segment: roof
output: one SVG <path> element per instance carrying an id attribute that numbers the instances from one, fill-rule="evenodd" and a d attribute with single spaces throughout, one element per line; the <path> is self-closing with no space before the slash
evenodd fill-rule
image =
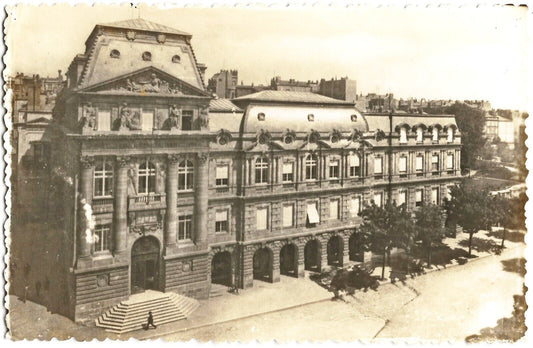
<path id="1" fill-rule="evenodd" d="M 109 23 L 105 23 L 97 24 L 99 26 L 119 28 L 128 29 L 134 29 L 144 31 L 173 34 L 192 37 L 192 35 L 186 32 L 182 31 L 160 24 L 156 23 L 140 18 L 126 20 Z"/>
<path id="2" fill-rule="evenodd" d="M 265 90 L 233 99 L 234 102 L 247 101 L 272 102 L 291 103 L 325 104 L 350 105 L 354 105 L 354 103 L 332 98 L 309 92 L 280 91 Z"/>
<path id="3" fill-rule="evenodd" d="M 229 99 L 225 99 L 221 98 L 223 99 L 213 99 L 210 101 L 210 105 L 209 107 L 210 111 L 215 112 L 242 112 L 242 109 L 241 109 L 230 101 Z"/>
<path id="4" fill-rule="evenodd" d="M 456 126 L 455 115 L 436 115 L 438 116 L 421 114 L 403 114 L 401 115 L 393 115 L 393 131 L 398 126 L 405 124 L 411 127 L 420 124 L 428 126 L 440 125 L 442 127 L 452 125 Z M 368 113 L 364 115 L 370 131 L 375 131 L 378 129 L 388 132 L 389 128 L 389 116 L 386 114 L 376 114 Z"/>

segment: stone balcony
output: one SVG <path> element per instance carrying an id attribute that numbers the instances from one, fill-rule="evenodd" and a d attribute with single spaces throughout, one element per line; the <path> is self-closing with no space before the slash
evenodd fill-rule
<path id="1" fill-rule="evenodd" d="M 131 195 L 128 198 L 128 210 L 131 211 L 147 210 L 160 209 L 166 209 L 166 193 L 149 193 L 151 194 Z"/>

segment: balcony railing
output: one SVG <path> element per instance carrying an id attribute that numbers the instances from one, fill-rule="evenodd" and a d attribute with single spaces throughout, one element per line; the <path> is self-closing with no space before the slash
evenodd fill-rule
<path id="1" fill-rule="evenodd" d="M 92 204 L 93 211 L 96 213 L 109 212 L 113 210 L 113 205 L 114 201 L 113 197 L 93 197 Z"/>
<path id="2" fill-rule="evenodd" d="M 145 194 L 130 196 L 128 200 L 129 210 L 136 210 L 157 209 L 162 209 L 166 208 L 166 193 L 151 193 L 149 194 Z"/>

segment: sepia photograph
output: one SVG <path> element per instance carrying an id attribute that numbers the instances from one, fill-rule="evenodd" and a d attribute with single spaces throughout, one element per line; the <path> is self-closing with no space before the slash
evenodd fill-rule
<path id="1" fill-rule="evenodd" d="M 526 339 L 526 151 L 531 56 L 531 9 L 527 5 L 469 6 L 274 5 L 234 4 L 223 6 L 136 4 L 12 4 L 4 7 L 4 147 L 6 212 L 4 222 L 5 340 L 157 340 L 169 342 L 297 342 L 524 343 Z"/>

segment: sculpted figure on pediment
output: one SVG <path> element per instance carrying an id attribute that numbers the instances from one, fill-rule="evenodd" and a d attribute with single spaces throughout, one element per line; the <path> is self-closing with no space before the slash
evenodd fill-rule
<path id="1" fill-rule="evenodd" d="M 84 129 L 95 129 L 96 125 L 96 111 L 95 109 L 89 101 L 83 108 L 83 112 L 82 123 Z"/>
<path id="2" fill-rule="evenodd" d="M 180 120 L 180 110 L 176 107 L 178 106 L 174 104 L 170 109 L 168 123 L 169 123 L 168 127 L 171 129 L 179 129 Z"/>

